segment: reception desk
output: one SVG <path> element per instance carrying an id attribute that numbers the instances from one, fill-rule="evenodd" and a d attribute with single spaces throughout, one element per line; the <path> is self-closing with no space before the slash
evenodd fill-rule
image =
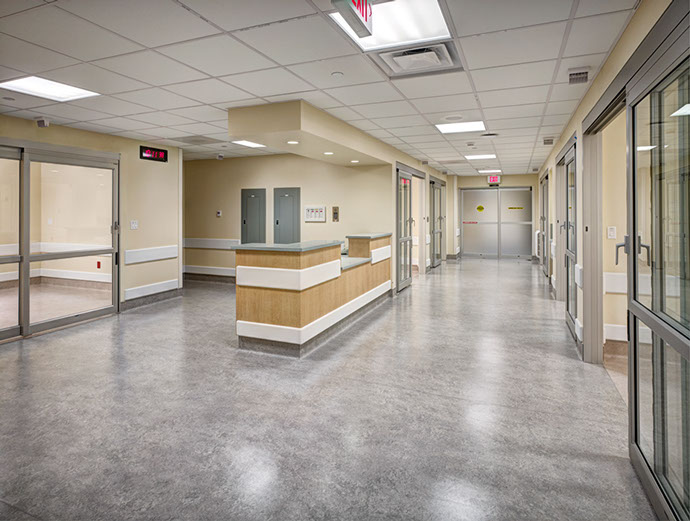
<path id="1" fill-rule="evenodd" d="M 390 294 L 391 286 L 391 233 L 348 236 L 349 256 L 342 256 L 342 241 L 312 241 L 290 244 L 244 244 L 233 247 L 236 252 L 236 321 L 240 348 L 298 357 L 304 356 L 345 327 L 364 312 Z"/>

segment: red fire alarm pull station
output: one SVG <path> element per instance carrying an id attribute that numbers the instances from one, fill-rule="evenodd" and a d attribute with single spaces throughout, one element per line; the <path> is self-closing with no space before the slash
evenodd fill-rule
<path id="1" fill-rule="evenodd" d="M 101 269 L 101 261 L 97 261 L 97 269 Z"/>

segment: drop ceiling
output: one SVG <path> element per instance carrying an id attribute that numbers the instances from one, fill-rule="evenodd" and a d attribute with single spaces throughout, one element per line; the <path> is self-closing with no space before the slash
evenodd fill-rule
<path id="1" fill-rule="evenodd" d="M 183 148 L 187 159 L 214 158 L 219 152 L 229 157 L 280 153 L 273 149 L 249 149 L 228 142 L 226 109 L 301 98 L 412 156 L 450 174 L 477 175 L 479 169 L 502 169 L 504 174 L 529 174 L 542 165 L 553 147 L 542 145 L 544 137 L 558 137 L 632 15 L 637 0 L 492 0 L 439 0 L 439 4 L 465 71 L 392 80 L 331 20 L 330 0 L 225 0 L 30 0 L 0 3 L 0 80 L 35 75 L 101 93 L 98 97 L 63 104 L 0 89 L 0 113 L 30 119 L 45 115 L 57 124 Z M 491 140 L 477 134 L 441 134 L 433 124 L 483 119 L 488 131 L 499 134 Z M 568 68 L 589 67 L 589 84 L 568 85 Z M 191 145 L 179 140 L 200 135 L 220 142 L 206 145 Z M 464 155 L 496 154 L 496 160 L 466 162 Z"/>

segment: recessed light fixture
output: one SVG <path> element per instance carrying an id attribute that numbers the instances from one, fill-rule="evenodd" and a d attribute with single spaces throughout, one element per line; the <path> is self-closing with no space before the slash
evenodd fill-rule
<path id="1" fill-rule="evenodd" d="M 678 110 L 671 114 L 671 117 L 688 116 L 690 116 L 690 104 L 686 104 Z"/>
<path id="2" fill-rule="evenodd" d="M 14 91 L 29 95 L 40 97 L 60 102 L 65 102 L 95 96 L 99 96 L 100 94 L 61 83 L 33 76 L 23 78 L 0 83 L 0 88 Z"/>
<path id="3" fill-rule="evenodd" d="M 469 122 L 463 122 L 443 124 L 439 124 L 435 125 L 440 132 L 444 134 L 452 133 L 473 132 L 485 131 L 486 129 L 483 121 L 473 121 Z"/>
<path id="4" fill-rule="evenodd" d="M 496 155 L 494 154 L 480 154 L 478 155 L 467 155 L 464 157 L 468 160 L 477 160 L 492 159 L 496 159 Z"/>
<path id="5" fill-rule="evenodd" d="M 478 173 L 483 174 L 487 174 L 500 173 L 503 171 L 499 169 L 486 169 L 484 170 L 478 170 Z"/>
<path id="6" fill-rule="evenodd" d="M 299 144 L 299 141 L 293 140 L 289 140 L 291 141 L 287 141 L 287 144 L 291 145 L 295 145 Z"/>
<path id="7" fill-rule="evenodd" d="M 365 51 L 377 50 L 405 45 L 442 40 L 451 37 L 441 10 L 437 1 L 423 0 L 395 0 L 371 5 L 375 28 L 372 36 L 360 38 L 338 12 L 330 14 L 336 23 Z"/>
<path id="8" fill-rule="evenodd" d="M 350 162 L 354 164 L 361 162 L 358 160 L 351 160 Z"/>
<path id="9" fill-rule="evenodd" d="M 324 155 L 331 156 L 335 154 L 332 152 L 324 152 Z"/>
<path id="10" fill-rule="evenodd" d="M 243 146 L 253 148 L 265 148 L 266 146 L 262 144 L 260 144 L 245 140 L 241 140 L 237 141 L 233 141 L 232 143 Z"/>
<path id="11" fill-rule="evenodd" d="M 638 146 L 637 149 L 638 152 L 644 152 L 652 150 L 656 148 L 656 146 Z"/>

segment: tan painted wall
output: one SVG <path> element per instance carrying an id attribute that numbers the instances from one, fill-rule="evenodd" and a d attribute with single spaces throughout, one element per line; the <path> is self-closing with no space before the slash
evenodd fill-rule
<path id="1" fill-rule="evenodd" d="M 121 253 L 127 250 L 179 244 L 180 229 L 180 151 L 176 148 L 169 148 L 169 163 L 159 163 L 139 160 L 139 145 L 146 144 L 134 140 L 55 125 L 40 130 L 33 121 L 0 115 L 0 136 L 8 138 L 101 151 L 120 153 L 120 191 Z M 181 278 L 178 261 L 174 259 L 121 267 L 121 298 L 124 299 L 125 289 Z M 130 230 L 128 223 L 135 218 L 139 223 L 139 230 Z"/>
<path id="2" fill-rule="evenodd" d="M 273 189 L 279 187 L 300 187 L 302 205 L 327 205 L 327 223 L 307 223 L 301 218 L 301 240 L 330 239 L 345 240 L 346 235 L 369 232 L 395 232 L 390 216 L 395 210 L 395 202 L 390 195 L 390 166 L 349 168 L 338 166 L 299 156 L 286 154 L 261 157 L 192 161 L 185 162 L 185 233 L 187 238 L 208 238 L 241 239 L 241 189 L 246 188 L 266 188 L 266 240 L 273 243 Z M 234 253 L 219 250 L 185 249 L 185 265 L 235 267 Z M 334 205 L 340 207 L 340 220 L 336 223 L 332 222 L 331 210 Z M 216 218 L 216 210 L 222 210 L 222 218 Z"/>
<path id="3" fill-rule="evenodd" d="M 506 175 L 501 177 L 501 187 L 532 187 L 532 220 L 533 224 L 532 245 L 532 254 L 536 255 L 534 235 L 539 228 L 539 206 L 538 208 L 539 200 L 538 196 L 539 186 L 539 176 L 535 174 L 527 174 L 523 175 Z M 458 176 L 457 179 L 456 199 L 458 199 L 458 189 L 467 188 L 480 188 L 489 187 L 487 180 L 487 176 L 480 176 Z M 458 212 L 455 219 L 456 226 L 460 226 L 461 217 Z"/>
<path id="4" fill-rule="evenodd" d="M 615 266 L 615 244 L 622 242 L 627 232 L 627 223 L 626 214 L 627 204 L 626 191 L 627 187 L 626 170 L 626 115 L 623 111 L 602 131 L 602 162 L 603 184 L 602 188 L 603 214 L 603 229 L 602 233 L 603 247 L 603 273 L 620 273 L 625 274 L 627 270 L 627 260 L 621 249 L 619 266 Z M 609 293 L 604 296 L 604 324 L 627 325 L 627 296 L 623 294 L 613 294 Z M 608 226 L 616 226 L 617 239 L 607 239 L 607 230 Z"/>

